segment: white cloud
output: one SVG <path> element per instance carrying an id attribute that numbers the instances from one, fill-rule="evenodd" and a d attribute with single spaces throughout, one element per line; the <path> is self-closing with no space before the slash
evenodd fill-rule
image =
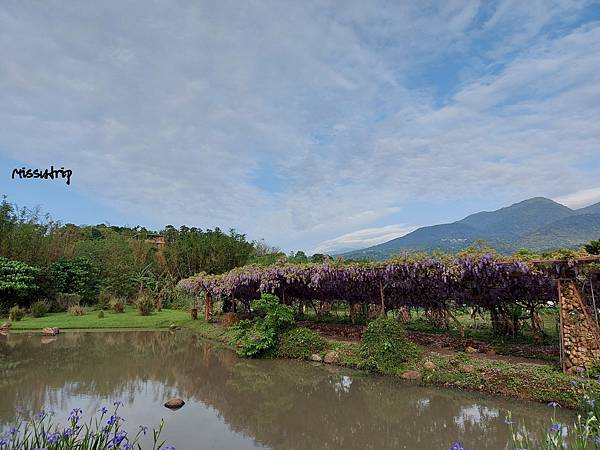
<path id="1" fill-rule="evenodd" d="M 188 2 L 121 2 L 117 0 L 73 6 L 63 2 L 20 2 L 0 5 L 0 124 L 0 151 L 9 157 L 40 166 L 55 162 L 74 169 L 73 189 L 80 189 L 106 204 L 155 223 L 231 227 L 285 249 L 311 248 L 395 215 L 405 202 L 508 195 L 516 200 L 535 195 L 559 196 L 588 187 L 579 167 L 594 158 L 600 145 L 600 53 L 600 25 L 593 23 L 574 30 L 564 26 L 583 6 L 573 1 L 539 2 L 531 9 L 524 2 L 499 1 L 488 11 L 490 2 L 367 2 L 356 0 L 344 2 L 344 8 L 330 1 Z M 425 75 L 446 80 L 444 61 L 459 58 L 464 65 L 441 105 L 437 100 L 435 82 L 412 86 Z M 285 190 L 268 192 L 252 180 L 284 179 Z M 587 176 L 600 176 L 600 168 L 591 164 Z M 555 24 L 562 34 L 543 34 Z M 267 160 L 274 175 L 260 168 Z"/>
<path id="2" fill-rule="evenodd" d="M 594 188 L 581 190 L 565 195 L 555 198 L 555 201 L 571 208 L 576 209 L 584 207 L 600 202 L 600 187 L 598 188 Z"/>
<path id="3" fill-rule="evenodd" d="M 367 228 L 348 233 L 333 239 L 322 242 L 316 246 L 312 253 L 329 253 L 342 250 L 360 249 L 383 243 L 396 238 L 401 237 L 413 231 L 419 227 L 409 226 L 402 224 L 395 224 L 381 227 Z"/>

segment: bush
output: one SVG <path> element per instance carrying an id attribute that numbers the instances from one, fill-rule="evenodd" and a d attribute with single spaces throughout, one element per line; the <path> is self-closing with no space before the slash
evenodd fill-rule
<path id="1" fill-rule="evenodd" d="M 85 315 L 86 311 L 85 307 L 84 307 L 80 305 L 73 305 L 68 308 L 68 314 L 74 316 L 81 316 Z"/>
<path id="2" fill-rule="evenodd" d="M 123 313 L 125 309 L 125 303 L 124 299 L 120 298 L 114 298 L 110 300 L 109 304 L 111 309 L 116 313 Z"/>
<path id="3" fill-rule="evenodd" d="M 80 304 L 81 298 L 80 294 L 72 293 L 58 293 L 54 301 L 50 305 L 50 310 L 54 312 L 66 312 L 71 306 L 75 306 Z"/>
<path id="4" fill-rule="evenodd" d="M 75 293 L 80 295 L 82 301 L 86 304 L 92 304 L 96 302 L 98 294 L 99 278 L 98 270 L 91 260 L 85 257 L 76 257 L 72 258 L 60 258 L 52 264 L 50 269 L 54 282 L 55 287 L 58 292 Z"/>
<path id="5" fill-rule="evenodd" d="M 9 311 L 9 317 L 11 321 L 19 321 L 23 318 L 25 314 L 25 310 L 21 308 L 17 305 L 14 305 Z"/>
<path id="6" fill-rule="evenodd" d="M 154 301 L 150 295 L 146 293 L 141 293 L 138 297 L 136 301 L 136 307 L 138 311 L 139 315 L 146 316 L 150 315 L 154 309 L 155 306 Z"/>
<path id="7" fill-rule="evenodd" d="M 368 370 L 379 372 L 386 374 L 397 374 L 404 364 L 417 358 L 420 352 L 417 346 L 406 339 L 404 335 L 404 330 L 398 321 L 394 318 L 380 317 L 369 323 L 365 332 L 360 349 L 360 355 L 365 362 L 360 366 Z"/>
<path id="8" fill-rule="evenodd" d="M 33 317 L 37 318 L 45 316 L 48 312 L 49 311 L 49 307 L 48 302 L 41 300 L 43 301 L 37 301 L 31 304 L 30 308 L 30 312 Z"/>
<path id="9" fill-rule="evenodd" d="M 110 302 L 113 298 L 113 296 L 108 290 L 104 289 L 102 290 L 101 290 L 98 296 L 98 301 L 96 305 L 97 308 L 101 310 L 110 308 Z"/>
<path id="10" fill-rule="evenodd" d="M 105 316 L 104 311 L 102 310 L 100 310 L 97 315 L 97 316 L 99 319 L 103 319 Z"/>
<path id="11" fill-rule="evenodd" d="M 277 351 L 278 356 L 287 358 L 304 359 L 308 359 L 312 354 L 320 352 L 324 348 L 325 343 L 318 333 L 307 328 L 299 327 L 287 331 L 280 338 Z"/>
<path id="12" fill-rule="evenodd" d="M 265 316 L 259 317 L 253 322 L 249 320 L 242 320 L 236 327 L 237 331 L 236 338 L 239 346 L 238 353 L 243 356 L 248 357 L 253 357 L 268 356 L 274 352 L 278 344 L 280 335 L 293 325 L 294 321 L 294 316 L 293 309 L 289 306 L 281 304 L 276 296 L 268 294 L 263 294 L 260 300 L 256 300 L 253 304 L 254 309 Z"/>

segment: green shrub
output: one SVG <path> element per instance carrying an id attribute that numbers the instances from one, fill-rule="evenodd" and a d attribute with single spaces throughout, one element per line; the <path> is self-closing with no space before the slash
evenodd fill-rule
<path id="1" fill-rule="evenodd" d="M 125 309 L 125 303 L 124 299 L 120 298 L 113 298 L 109 303 L 111 309 L 116 313 L 123 313 Z"/>
<path id="2" fill-rule="evenodd" d="M 395 374 L 399 372 L 404 364 L 417 358 L 420 353 L 419 348 L 414 344 L 408 341 L 405 337 L 403 328 L 395 318 L 379 317 L 369 323 L 365 332 L 360 349 L 360 355 L 364 361 L 362 367 L 368 370 L 379 372 L 386 374 Z"/>
<path id="3" fill-rule="evenodd" d="M 298 327 L 287 331 L 280 338 L 277 350 L 278 356 L 282 357 L 300 359 L 308 359 L 312 354 L 320 352 L 324 348 L 325 343 L 318 333 L 307 328 L 302 327 Z"/>
<path id="4" fill-rule="evenodd" d="M 135 304 L 138 311 L 139 315 L 143 316 L 147 316 L 151 314 L 155 306 L 154 301 L 150 295 L 146 293 L 141 293 L 138 297 Z"/>
<path id="5" fill-rule="evenodd" d="M 49 306 L 47 301 L 41 300 L 42 301 L 37 301 L 31 304 L 30 308 L 30 312 L 33 317 L 37 318 L 45 316 L 48 312 L 49 310 Z"/>
<path id="6" fill-rule="evenodd" d="M 25 310 L 17 305 L 14 305 L 9 311 L 9 317 L 11 321 L 19 321 L 23 318 L 25 314 Z"/>
<path id="7" fill-rule="evenodd" d="M 102 309 L 98 312 L 97 316 L 99 319 L 103 319 L 105 316 L 104 312 Z"/>
<path id="8" fill-rule="evenodd" d="M 53 301 L 50 306 L 50 310 L 54 312 L 65 312 L 72 306 L 80 305 L 81 297 L 79 294 L 73 293 L 58 293 Z"/>
<path id="9" fill-rule="evenodd" d="M 294 316 L 293 309 L 289 306 L 281 304 L 276 296 L 268 294 L 263 294 L 261 298 L 253 303 L 253 307 L 256 312 L 265 315 L 262 317 L 257 317 L 254 322 L 247 320 L 243 320 L 235 327 L 239 354 L 246 357 L 257 357 L 271 355 L 276 349 L 280 335 L 293 325 L 294 321 Z"/>
<path id="10" fill-rule="evenodd" d="M 113 298 L 113 295 L 108 290 L 104 289 L 102 290 L 101 290 L 98 296 L 98 300 L 96 306 L 97 308 L 101 310 L 110 308 L 110 302 Z"/>
<path id="11" fill-rule="evenodd" d="M 73 305 L 68 308 L 68 314 L 74 316 L 81 316 L 85 315 L 86 311 L 85 307 L 84 307 L 80 305 Z"/>
<path id="12" fill-rule="evenodd" d="M 56 291 L 66 293 L 75 293 L 80 295 L 84 304 L 92 304 L 96 302 L 99 290 L 99 275 L 98 270 L 92 261 L 85 257 L 79 257 L 69 258 L 63 257 L 52 263 L 50 268 Z"/>

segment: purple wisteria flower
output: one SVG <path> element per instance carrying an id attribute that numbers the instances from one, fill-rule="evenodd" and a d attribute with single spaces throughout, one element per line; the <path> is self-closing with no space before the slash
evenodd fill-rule
<path id="1" fill-rule="evenodd" d="M 552 401 L 548 403 L 548 406 L 551 407 L 555 408 L 557 407 L 561 407 L 561 406 L 558 402 L 554 401 Z"/>
<path id="2" fill-rule="evenodd" d="M 456 442 L 450 449 L 451 450 L 466 450 L 462 445 L 460 442 Z"/>

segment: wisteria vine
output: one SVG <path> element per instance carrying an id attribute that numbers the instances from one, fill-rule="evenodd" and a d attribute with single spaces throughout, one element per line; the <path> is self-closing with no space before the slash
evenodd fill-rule
<path id="1" fill-rule="evenodd" d="M 530 308 L 558 300 L 554 277 L 550 271 L 522 261 L 502 261 L 489 254 L 475 258 L 454 259 L 444 258 L 407 258 L 391 261 L 384 264 L 366 263 L 345 264 L 330 262 L 319 264 L 281 264 L 264 267 L 251 265 L 235 269 L 222 275 L 212 275 L 200 274 L 180 282 L 180 286 L 197 294 L 202 292 L 216 298 L 228 298 L 247 303 L 265 293 L 276 294 L 285 303 L 314 301 L 343 302 L 350 304 L 384 304 L 386 309 L 405 307 L 446 308 L 453 306 L 469 306 L 490 309 L 518 303 Z"/>

